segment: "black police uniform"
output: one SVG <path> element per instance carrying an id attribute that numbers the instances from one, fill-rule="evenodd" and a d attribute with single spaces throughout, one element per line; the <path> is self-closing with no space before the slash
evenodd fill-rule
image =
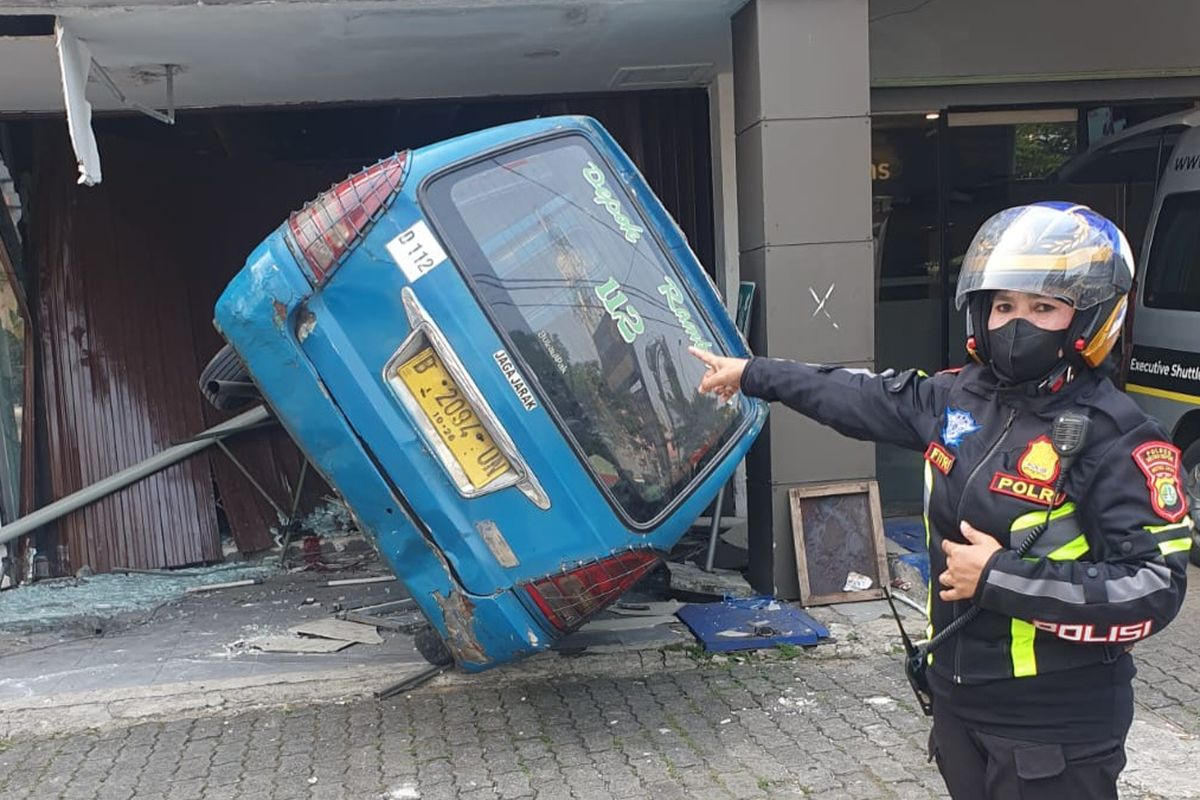
<path id="1" fill-rule="evenodd" d="M 925 452 L 925 518 L 933 581 L 930 636 L 968 609 L 970 601 L 942 602 L 936 577 L 946 568 L 941 541 L 965 542 L 958 527 L 963 519 L 1004 545 L 986 564 L 974 600 L 983 613 L 931 655 L 930 681 L 934 699 L 934 728 L 930 747 L 954 798 L 1115 798 L 1115 778 L 1124 765 L 1124 738 L 1133 717 L 1131 644 L 1162 629 L 1179 611 L 1185 591 L 1191 523 L 1180 477 L 1179 451 L 1167 442 L 1161 427 L 1103 376 L 1088 369 L 1053 394 L 999 386 L 991 370 L 975 364 L 928 378 L 913 371 L 883 375 L 755 357 L 744 370 L 740 388 L 749 396 L 778 401 L 850 437 L 884 442 Z M 1061 465 L 1049 441 L 1053 419 L 1067 409 L 1087 411 L 1092 423 L 1087 445 L 1055 493 Z M 1026 559 L 1013 552 L 1028 532 L 1045 520 L 1052 505 L 1049 524 Z"/>

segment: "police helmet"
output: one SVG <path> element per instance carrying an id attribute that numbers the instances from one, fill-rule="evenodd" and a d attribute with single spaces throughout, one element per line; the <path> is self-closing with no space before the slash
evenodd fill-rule
<path id="1" fill-rule="evenodd" d="M 956 309 L 968 305 L 968 351 L 975 360 L 988 361 L 987 326 L 993 292 L 1005 290 L 1052 296 L 1073 305 L 1075 314 L 1065 336 L 1065 359 L 1076 366 L 1094 368 L 1100 365 L 1111 351 L 1122 328 L 1134 274 L 1134 257 L 1125 236 L 1112 222 L 1084 205 L 1053 201 L 1020 206 L 1001 211 L 987 220 L 976 234 L 963 260 L 957 284 Z"/>

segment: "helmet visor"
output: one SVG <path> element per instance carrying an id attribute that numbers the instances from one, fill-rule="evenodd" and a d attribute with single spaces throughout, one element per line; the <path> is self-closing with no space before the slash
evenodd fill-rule
<path id="1" fill-rule="evenodd" d="M 1077 309 L 1087 309 L 1129 290 L 1133 274 L 1132 257 L 1124 237 L 1114 225 L 1085 206 L 1064 206 L 1036 205 L 1008 209 L 991 217 L 976 234 L 964 258 L 957 285 L 956 307 L 961 309 L 970 293 L 977 290 L 1017 291 L 1050 296 L 1069 302 Z"/>

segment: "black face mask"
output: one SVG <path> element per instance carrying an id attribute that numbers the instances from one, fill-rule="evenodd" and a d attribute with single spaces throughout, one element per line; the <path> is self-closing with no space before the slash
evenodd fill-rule
<path id="1" fill-rule="evenodd" d="M 1065 334 L 1064 330 L 1049 331 L 1042 329 L 1023 319 L 1015 319 L 996 329 L 987 332 L 991 367 L 998 378 L 1005 383 L 1016 385 L 1040 379 L 1046 376 L 1060 360 Z"/>

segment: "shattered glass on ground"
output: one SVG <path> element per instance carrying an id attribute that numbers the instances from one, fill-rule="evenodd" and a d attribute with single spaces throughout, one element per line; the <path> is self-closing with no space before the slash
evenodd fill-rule
<path id="1" fill-rule="evenodd" d="M 81 578 L 53 579 L 5 591 L 0 596 L 0 631 L 38 632 L 51 630 L 67 624 L 90 620 L 109 620 L 125 615 L 148 614 L 161 605 L 184 596 L 189 588 L 250 579 L 263 579 L 278 570 L 273 562 L 257 564 L 227 564 L 183 570 L 176 574 L 104 574 Z"/>

